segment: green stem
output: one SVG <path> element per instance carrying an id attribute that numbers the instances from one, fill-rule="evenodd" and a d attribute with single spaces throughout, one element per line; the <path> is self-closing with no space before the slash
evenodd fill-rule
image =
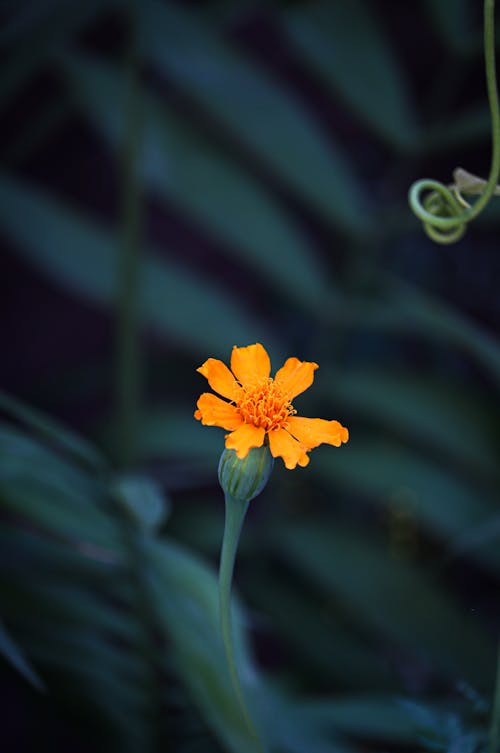
<path id="1" fill-rule="evenodd" d="M 489 753 L 500 753 L 500 643 L 499 646 L 497 667 L 496 680 L 493 702 L 489 741 Z"/>
<path id="2" fill-rule="evenodd" d="M 474 205 L 464 211 L 449 188 L 436 181 L 426 179 L 417 181 L 410 189 L 409 202 L 413 211 L 423 221 L 424 226 L 430 237 L 439 242 L 448 243 L 459 239 L 465 231 L 465 225 L 482 211 L 494 193 L 500 173 L 500 117 L 496 77 L 494 13 L 495 0 L 484 0 L 484 48 L 487 88 L 491 117 L 492 139 L 492 157 L 489 175 L 484 191 Z M 437 202 L 436 206 L 445 207 L 452 216 L 448 217 L 439 216 L 426 208 L 426 202 L 422 203 L 420 197 L 425 191 L 433 191 L 429 198 L 431 202 Z"/>
<path id="3" fill-rule="evenodd" d="M 223 642 L 227 664 L 233 687 L 249 732 L 259 751 L 263 749 L 247 706 L 239 678 L 234 653 L 231 613 L 231 590 L 235 559 L 242 527 L 250 501 L 236 499 L 226 494 L 225 499 L 225 522 L 219 570 L 219 598 L 220 620 Z"/>
<path id="4" fill-rule="evenodd" d="M 119 256 L 118 283 L 118 295 L 116 319 L 116 438 L 118 461 L 120 465 L 127 466 L 134 460 L 135 441 L 139 408 L 140 378 L 139 327 L 138 304 L 139 293 L 141 212 L 140 183 L 138 172 L 140 141 L 139 60 L 137 19 L 135 0 L 131 0 L 129 21 L 131 38 L 128 49 L 127 72 L 127 97 L 124 118 L 125 125 L 122 174 L 123 180 L 121 242 L 121 252 Z"/>

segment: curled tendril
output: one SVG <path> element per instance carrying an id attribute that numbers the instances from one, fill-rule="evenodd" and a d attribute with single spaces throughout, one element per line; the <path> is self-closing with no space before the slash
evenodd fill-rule
<path id="1" fill-rule="evenodd" d="M 410 190 L 409 197 L 410 205 L 416 215 L 422 220 L 424 229 L 429 237 L 436 242 L 443 244 L 449 244 L 457 241 L 465 234 L 466 226 L 465 213 L 460 203 L 452 190 L 438 181 L 427 179 L 422 179 L 413 184 Z M 422 201 L 421 195 L 427 192 Z"/>
<path id="2" fill-rule="evenodd" d="M 422 222 L 427 235 L 436 242 L 443 244 L 449 244 L 457 241 L 464 235 L 468 222 L 477 216 L 484 208 L 494 193 L 500 192 L 497 183 L 500 172 L 500 120 L 495 65 L 494 24 L 494 0 L 484 0 L 484 43 L 486 76 L 492 127 L 492 158 L 488 182 L 484 181 L 458 168 L 454 174 L 455 183 L 449 186 L 431 179 L 422 179 L 412 185 L 409 192 L 409 204 L 415 214 Z M 463 197 L 463 193 L 470 195 L 479 194 L 478 200 L 472 205 Z"/>

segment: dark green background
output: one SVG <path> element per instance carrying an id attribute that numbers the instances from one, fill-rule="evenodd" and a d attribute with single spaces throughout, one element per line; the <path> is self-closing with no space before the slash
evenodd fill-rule
<path id="1" fill-rule="evenodd" d="M 288 355 L 320 363 L 313 387 L 294 402 L 299 414 L 338 419 L 351 430 L 347 446 L 313 450 L 309 467 L 288 473 L 279 460 L 267 488 L 252 504 L 242 538 L 237 567 L 241 675 L 263 735 L 276 753 L 317 753 L 427 749 L 471 753 L 485 749 L 498 635 L 500 381 L 498 211 L 496 199 L 456 246 L 435 246 L 406 206 L 408 187 L 422 176 L 449 182 L 456 165 L 486 177 L 490 152 L 489 120 L 482 61 L 481 4 L 464 0 L 196 3 L 38 1 L 0 5 L 0 237 L 3 245 L 0 290 L 0 577 L 2 732 L 5 751 L 86 750 L 251 753 L 252 748 L 226 673 L 217 624 L 216 566 L 223 525 L 223 501 L 215 480 L 224 431 L 203 427 L 191 417 L 205 382 L 194 370 L 209 356 L 228 360 L 232 346 L 263 342 L 277 370 Z"/>

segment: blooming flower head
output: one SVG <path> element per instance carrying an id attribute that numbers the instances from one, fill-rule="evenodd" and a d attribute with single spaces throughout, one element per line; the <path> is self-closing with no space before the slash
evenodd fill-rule
<path id="1" fill-rule="evenodd" d="M 251 449 L 268 443 L 272 457 L 281 457 L 287 469 L 294 469 L 297 465 L 306 466 L 309 462 L 308 452 L 322 443 L 338 446 L 348 441 L 348 430 L 336 420 L 298 417 L 291 401 L 311 386 L 318 364 L 311 362 L 303 362 L 294 357 L 288 358 L 282 368 L 277 371 L 274 378 L 270 377 L 271 366 L 268 354 L 260 342 L 244 347 L 232 347 L 230 370 L 221 360 L 210 358 L 197 369 L 208 381 L 211 388 L 226 400 L 206 391 L 200 396 L 194 416 L 205 425 L 222 427 L 229 432 L 225 438 L 226 448 L 234 450 L 240 459 L 245 458 Z"/>

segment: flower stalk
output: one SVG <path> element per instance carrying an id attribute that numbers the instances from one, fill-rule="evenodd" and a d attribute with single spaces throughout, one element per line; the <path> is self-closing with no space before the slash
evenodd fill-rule
<path id="1" fill-rule="evenodd" d="M 231 592 L 235 560 L 239 541 L 243 525 L 250 501 L 260 494 L 267 483 L 275 463 L 266 445 L 260 448 L 253 448 L 244 459 L 239 459 L 236 453 L 232 450 L 225 449 L 221 455 L 218 472 L 219 480 L 225 496 L 225 521 L 219 571 L 219 605 L 221 630 L 226 660 L 233 688 L 249 733 L 258 750 L 262 751 L 262 746 L 246 702 L 245 696 L 240 681 L 235 657 L 231 613 Z"/>
<path id="2" fill-rule="evenodd" d="M 231 591 L 235 560 L 240 536 L 247 510 L 250 501 L 240 500 L 225 494 L 225 522 L 219 570 L 219 600 L 220 622 L 226 660 L 232 684 L 248 729 L 252 737 L 258 741 L 258 737 L 250 713 L 249 713 L 239 678 L 234 653 L 234 645 L 232 631 L 231 608 Z"/>

